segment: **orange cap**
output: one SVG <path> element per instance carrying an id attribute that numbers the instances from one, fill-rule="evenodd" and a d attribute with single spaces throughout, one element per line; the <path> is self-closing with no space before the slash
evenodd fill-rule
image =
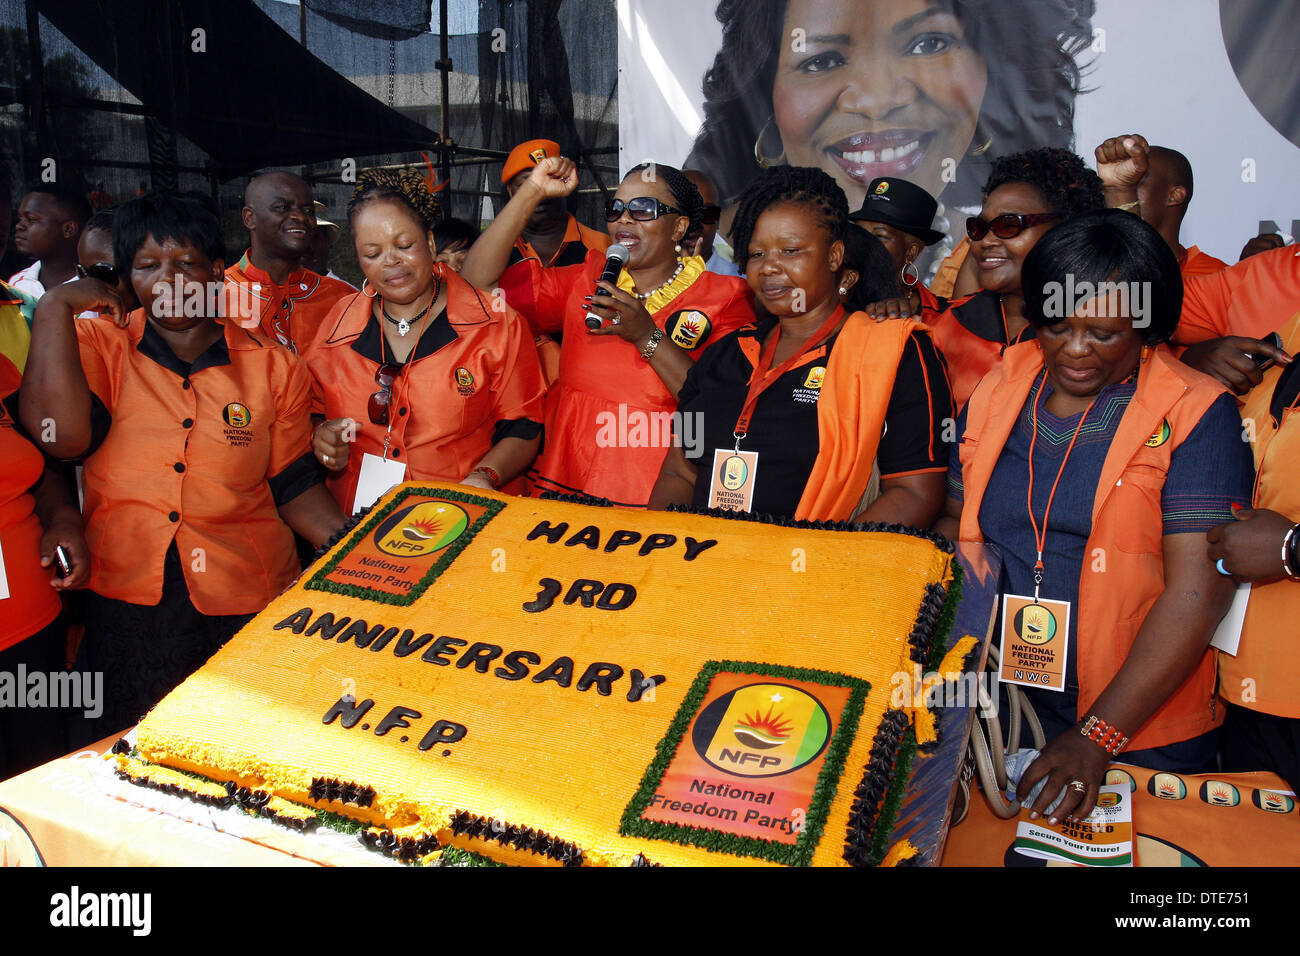
<path id="1" fill-rule="evenodd" d="M 512 150 L 506 159 L 502 171 L 502 183 L 507 183 L 520 172 L 534 168 L 543 158 L 560 156 L 560 148 L 557 142 L 545 139 L 534 139 L 519 144 Z"/>

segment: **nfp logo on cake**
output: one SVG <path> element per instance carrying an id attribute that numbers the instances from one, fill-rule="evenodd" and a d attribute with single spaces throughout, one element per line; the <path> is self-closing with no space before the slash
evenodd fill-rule
<path id="1" fill-rule="evenodd" d="M 727 692 L 706 705 L 694 725 L 692 740 L 696 752 L 711 766 L 726 773 L 747 777 L 768 777 L 789 773 L 807 764 L 822 753 L 830 739 L 830 718 L 824 706 L 811 694 L 787 684 L 759 683 Z"/>
<path id="2" fill-rule="evenodd" d="M 362 523 L 304 586 L 309 590 L 322 590 L 395 605 L 408 605 L 415 601 L 504 506 L 502 502 L 466 493 L 440 489 L 406 488 Z"/>
<path id="3" fill-rule="evenodd" d="M 756 663 L 712 662 L 704 667 L 680 708 L 672 730 L 660 747 L 672 747 L 672 755 L 660 776 L 652 765 L 628 809 L 623 832 L 642 837 L 698 842 L 707 830 L 738 838 L 728 852 L 761 856 L 789 863 L 811 853 L 812 833 L 819 835 L 842 768 L 843 755 L 856 733 L 867 683 L 842 675 Z M 834 739 L 843 739 L 836 765 L 823 774 Z"/>

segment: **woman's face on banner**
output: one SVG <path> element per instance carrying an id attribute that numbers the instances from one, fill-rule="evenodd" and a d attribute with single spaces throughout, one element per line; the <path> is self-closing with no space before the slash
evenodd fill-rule
<path id="1" fill-rule="evenodd" d="M 846 192 L 850 209 L 861 206 L 869 181 L 884 176 L 907 178 L 937 197 L 943 190 L 946 158 L 954 170 L 971 145 L 988 79 L 984 58 L 966 43 L 963 26 L 945 3 L 926 0 L 877 0 L 868 4 L 846 0 L 789 0 L 773 93 L 773 112 L 789 165 L 815 166 L 831 174 Z"/>

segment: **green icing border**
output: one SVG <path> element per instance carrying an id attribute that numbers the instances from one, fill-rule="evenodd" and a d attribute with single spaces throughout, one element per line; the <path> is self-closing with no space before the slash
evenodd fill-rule
<path id="1" fill-rule="evenodd" d="M 619 834 L 701 847 L 710 851 L 755 857 L 792 866 L 808 866 L 823 833 L 831 801 L 835 795 L 851 745 L 855 740 L 870 685 L 868 681 L 829 671 L 763 663 L 724 660 L 707 662 L 694 680 L 633 797 L 623 813 Z M 719 672 L 788 679 L 850 689 L 850 694 L 826 753 L 805 818 L 805 827 L 794 844 L 728 833 L 717 829 L 646 820 L 642 817 L 696 714 L 702 705 L 710 682 Z"/>
<path id="2" fill-rule="evenodd" d="M 390 502 L 369 516 L 303 586 L 304 590 L 322 591 L 397 606 L 409 606 L 419 599 L 427 589 L 450 565 L 492 518 L 506 507 L 506 502 L 443 488 L 425 487 L 405 487 L 398 492 Z M 353 549 L 408 498 L 413 495 L 430 496 L 453 502 L 469 503 L 486 508 L 485 512 L 469 526 L 463 534 L 450 545 L 407 595 L 397 595 L 357 585 L 335 583 L 326 578 Z"/>

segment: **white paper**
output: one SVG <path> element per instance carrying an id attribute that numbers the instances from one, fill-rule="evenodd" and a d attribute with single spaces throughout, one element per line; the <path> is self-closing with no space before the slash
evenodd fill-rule
<path id="1" fill-rule="evenodd" d="M 365 452 L 363 457 L 352 508 L 352 515 L 373 504 L 380 496 L 405 479 L 406 466 L 404 462 L 385 459 Z"/>
<path id="2" fill-rule="evenodd" d="M 1031 858 L 1063 861 L 1077 865 L 1108 866 L 1133 866 L 1132 805 L 1129 784 L 1100 786 L 1097 806 L 1080 825 L 1072 826 L 1063 822 L 1053 827 L 1045 819 L 1029 820 L 1023 815 L 1028 807 L 1022 810 L 1013 847 L 1017 853 Z M 1114 796 L 1103 800 L 1106 793 Z"/>
<path id="3" fill-rule="evenodd" d="M 1215 632 L 1210 645 L 1232 656 L 1236 656 L 1244 623 L 1244 619 L 1251 589 L 1251 583 L 1239 584 L 1231 605 Z"/>

